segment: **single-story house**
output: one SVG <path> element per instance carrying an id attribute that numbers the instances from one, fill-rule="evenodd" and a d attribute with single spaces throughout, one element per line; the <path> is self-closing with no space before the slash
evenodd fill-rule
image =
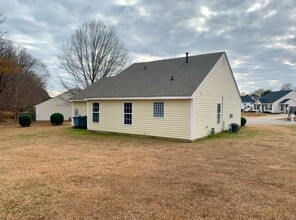
<path id="1" fill-rule="evenodd" d="M 255 100 L 253 97 L 249 96 L 241 96 L 242 101 L 241 104 L 241 110 L 244 111 L 252 111 L 254 110 L 254 106 Z"/>
<path id="2" fill-rule="evenodd" d="M 271 92 L 261 98 L 255 102 L 254 109 L 261 112 L 280 113 L 287 113 L 296 111 L 296 91 L 292 90 L 287 90 L 289 91 L 277 91 Z"/>
<path id="3" fill-rule="evenodd" d="M 225 52 L 218 52 L 209 54 L 189 56 L 187 52 L 185 57 L 138 63 L 133 64 L 116 76 L 102 78 L 84 90 L 72 97 L 72 116 L 87 116 L 87 129 L 92 131 L 111 132 L 152 136 L 188 140 L 192 141 L 209 135 L 213 132 L 220 132 L 224 130 L 228 130 L 231 123 L 236 123 L 240 125 L 241 114 L 240 107 L 241 97 L 227 57 Z"/>
<path id="4" fill-rule="evenodd" d="M 55 113 L 59 113 L 63 114 L 65 120 L 71 119 L 72 113 L 72 106 L 70 101 L 69 100 L 72 96 L 78 92 L 80 92 L 80 89 L 73 89 L 73 90 L 65 92 L 59 95 L 41 103 L 35 105 L 36 115 L 36 121 L 49 121 L 50 119 L 51 114 Z"/>

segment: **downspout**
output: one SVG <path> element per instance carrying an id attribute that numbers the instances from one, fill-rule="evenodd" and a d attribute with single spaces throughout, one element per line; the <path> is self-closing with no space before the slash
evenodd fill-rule
<path id="1" fill-rule="evenodd" d="M 74 126 L 73 118 L 74 114 L 74 103 L 72 100 L 71 105 L 71 126 Z"/>
<path id="2" fill-rule="evenodd" d="M 86 105 L 87 109 L 86 108 L 86 113 L 87 119 L 86 117 L 87 121 L 87 131 L 88 129 L 90 119 L 90 115 L 88 111 L 89 111 L 89 106 L 87 105 L 89 105 L 88 101 L 86 101 Z"/>
<path id="3" fill-rule="evenodd" d="M 225 124 L 223 116 L 224 114 L 223 115 L 224 105 L 224 97 L 222 96 L 221 111 L 221 120 L 222 118 L 221 129 L 223 132 L 224 128 L 224 122 Z"/>

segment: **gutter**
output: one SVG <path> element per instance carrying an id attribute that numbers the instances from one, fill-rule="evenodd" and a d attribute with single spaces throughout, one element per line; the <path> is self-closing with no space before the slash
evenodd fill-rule
<path id="1" fill-rule="evenodd" d="M 100 100 L 184 100 L 193 99 L 193 97 L 189 96 L 180 97 L 181 96 L 177 97 L 124 97 L 108 98 L 84 98 L 86 99 L 82 100 L 81 101 L 85 101 Z M 72 101 L 80 101 L 81 100 L 74 100 Z"/>

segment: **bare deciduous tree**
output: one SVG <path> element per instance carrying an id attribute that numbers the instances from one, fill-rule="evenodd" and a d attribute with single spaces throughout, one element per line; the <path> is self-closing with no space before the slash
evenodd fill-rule
<path id="1" fill-rule="evenodd" d="M 281 90 L 284 91 L 293 90 L 293 85 L 290 83 L 284 83 L 281 87 L 280 91 Z"/>
<path id="2" fill-rule="evenodd" d="M 260 88 L 256 90 L 250 94 L 251 96 L 255 95 L 261 97 L 265 96 L 266 95 L 271 92 L 273 91 L 270 89 L 266 89 Z"/>
<path id="3" fill-rule="evenodd" d="M 127 61 L 128 50 L 118 37 L 114 27 L 105 25 L 102 21 L 94 21 L 86 22 L 77 28 L 69 40 L 64 45 L 58 56 L 62 68 L 69 74 L 74 85 L 73 87 L 85 88 L 93 83 L 102 77 L 105 77 L 115 75 L 120 72 L 125 65 Z M 66 87 L 67 83 L 62 80 L 63 85 Z"/>
<path id="4" fill-rule="evenodd" d="M 27 110 L 37 104 L 45 100 L 47 95 L 45 91 L 46 80 L 49 75 L 48 71 L 45 65 L 27 53 L 25 49 L 16 50 L 17 64 L 18 68 L 13 71 L 11 75 L 12 79 L 7 82 L 5 87 L 0 95 L 0 108 L 3 110 L 9 111 L 13 113 L 15 120 L 17 120 L 18 113 L 22 111 Z"/>
<path id="5" fill-rule="evenodd" d="M 12 79 L 14 73 L 19 72 L 18 59 L 17 49 L 16 49 L 11 41 L 7 39 L 4 39 L 0 40 L 0 94 L 8 82 Z"/>
<path id="6" fill-rule="evenodd" d="M 12 78 L 14 74 L 20 70 L 18 59 L 20 58 L 17 56 L 21 54 L 19 53 L 18 53 L 16 48 L 13 44 L 13 42 L 9 40 L 7 35 L 4 31 L 0 29 L 0 94 L 1 94 L 6 85 Z M 4 18 L 2 13 L 0 13 L 0 24 L 4 23 L 5 18 Z"/>
<path id="7" fill-rule="evenodd" d="M 14 72 L 18 71 L 18 63 L 17 59 L 18 59 L 15 47 L 12 42 L 8 38 L 5 32 L 0 29 L 0 94 L 1 94 L 6 85 L 12 77 Z M 1 12 L 0 15 L 0 24 L 4 22 L 3 14 Z"/>

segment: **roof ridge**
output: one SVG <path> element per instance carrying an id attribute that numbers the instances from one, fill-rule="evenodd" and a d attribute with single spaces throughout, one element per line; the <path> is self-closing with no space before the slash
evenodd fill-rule
<path id="1" fill-rule="evenodd" d="M 181 57 L 175 57 L 163 59 L 155 60 L 148 61 L 142 62 L 136 62 L 131 65 L 138 64 L 150 63 L 157 62 L 167 61 L 179 59 L 184 59 L 184 56 L 179 56 Z M 189 59 L 191 57 L 203 56 L 210 55 L 218 54 L 221 53 L 221 55 L 227 52 L 223 51 L 219 51 L 221 52 L 216 52 L 204 54 L 193 55 L 189 55 Z"/>
<path id="2" fill-rule="evenodd" d="M 191 56 L 189 58 L 189 66 L 186 62 L 185 56 L 171 59 L 158 60 L 147 62 L 134 63 L 128 67 L 119 74 L 113 77 L 102 78 L 73 97 L 72 100 L 82 100 L 86 98 L 106 98 L 139 97 L 190 97 L 196 90 L 212 69 L 221 58 L 226 52 L 214 52 L 216 53 L 203 54 Z"/>

